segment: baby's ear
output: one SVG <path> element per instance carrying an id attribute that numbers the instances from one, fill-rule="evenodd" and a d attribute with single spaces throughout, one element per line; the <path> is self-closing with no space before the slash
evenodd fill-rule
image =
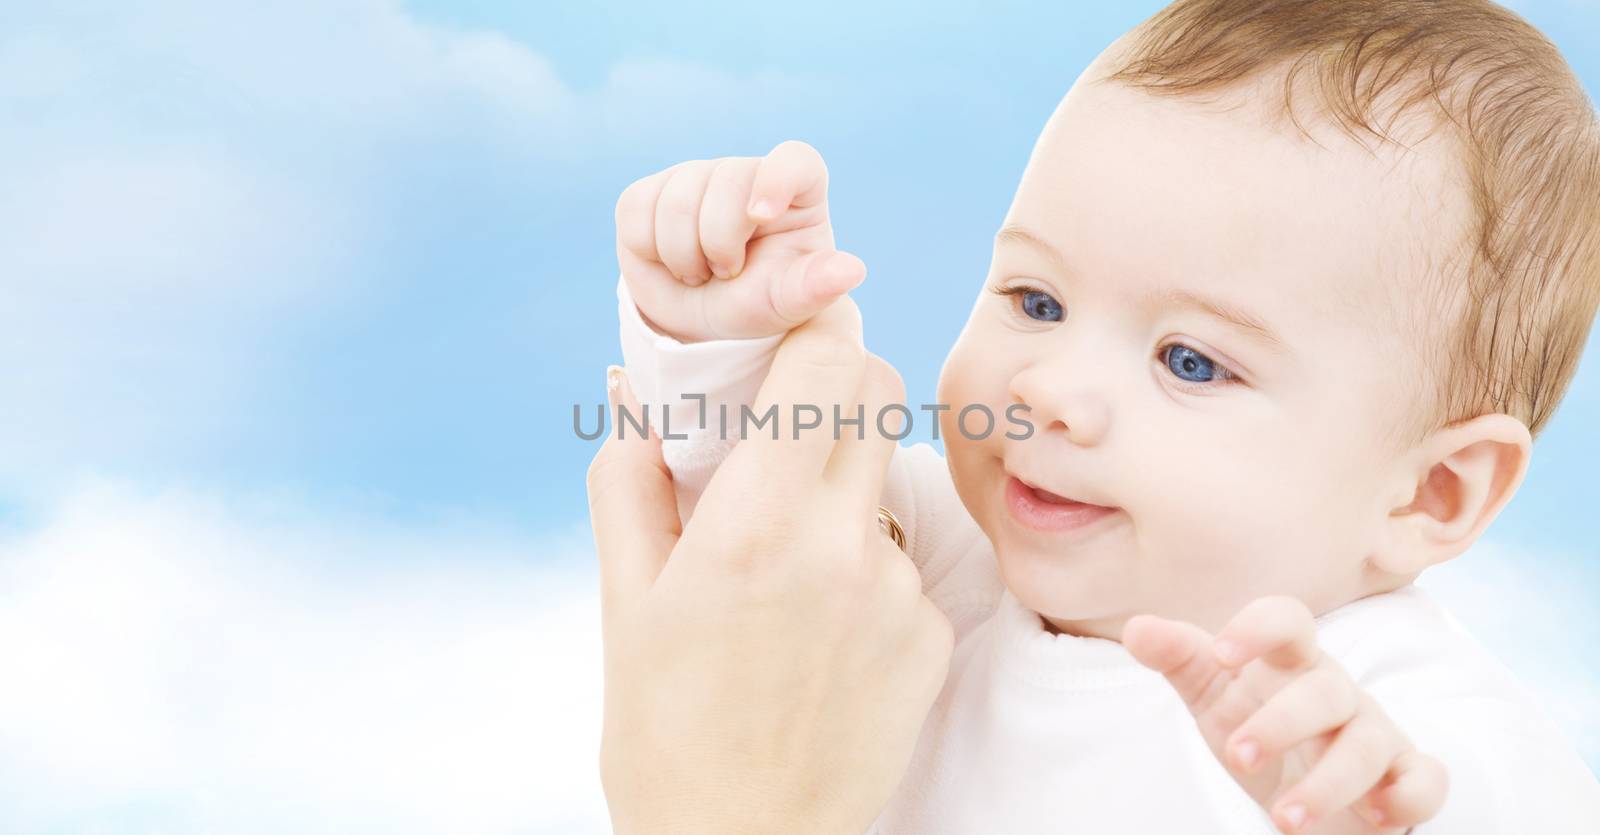
<path id="1" fill-rule="evenodd" d="M 1419 445 L 1421 466 L 1409 504 L 1391 509 L 1385 544 L 1371 557 L 1375 567 L 1391 573 L 1409 575 L 1457 556 L 1473 544 L 1514 495 L 1526 472 L 1531 457 L 1532 439 L 1526 425 L 1511 416 L 1499 413 L 1484 415 L 1437 430 Z"/>

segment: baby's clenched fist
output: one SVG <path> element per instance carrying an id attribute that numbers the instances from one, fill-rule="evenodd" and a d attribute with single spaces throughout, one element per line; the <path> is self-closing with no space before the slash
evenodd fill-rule
<path id="1" fill-rule="evenodd" d="M 659 330 L 684 342 L 731 338 L 751 338 L 783 333 L 801 324 L 863 281 L 866 265 L 853 255 L 835 250 L 827 203 L 827 169 L 819 153 L 807 143 L 791 140 L 779 144 L 765 157 L 733 157 L 683 162 L 632 183 L 621 194 L 616 209 L 618 263 L 624 280 L 644 317 Z"/>

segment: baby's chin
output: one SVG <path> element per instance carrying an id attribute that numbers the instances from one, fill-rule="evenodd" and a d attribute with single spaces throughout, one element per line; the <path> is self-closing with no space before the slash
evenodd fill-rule
<path id="1" fill-rule="evenodd" d="M 1011 593 L 1025 607 L 1059 624 L 1064 632 L 1114 638 L 1120 635 L 1121 622 L 1140 609 L 1138 562 L 1124 529 L 1109 529 L 1085 541 L 1051 545 L 1007 530 L 986 531 L 994 550 L 1001 579 Z"/>

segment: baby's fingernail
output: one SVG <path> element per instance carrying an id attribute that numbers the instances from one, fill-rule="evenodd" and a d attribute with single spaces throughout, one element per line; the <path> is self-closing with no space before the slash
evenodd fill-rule
<path id="1" fill-rule="evenodd" d="M 771 202 L 764 199 L 760 199 L 752 202 L 748 208 L 750 216 L 762 219 L 770 219 L 774 214 Z"/>
<path id="2" fill-rule="evenodd" d="M 1221 662 L 1230 666 L 1236 663 L 1242 654 L 1240 647 L 1232 641 L 1224 640 L 1217 640 L 1214 644 L 1214 653 Z"/>
<path id="3" fill-rule="evenodd" d="M 1260 753 L 1258 744 L 1249 739 L 1239 742 L 1235 747 L 1236 756 L 1239 762 L 1247 769 L 1254 768 Z"/>
<path id="4" fill-rule="evenodd" d="M 1291 831 L 1298 832 L 1308 823 L 1309 815 L 1305 807 L 1297 804 L 1288 807 L 1284 810 L 1283 815 L 1284 820 L 1289 826 Z"/>
<path id="5" fill-rule="evenodd" d="M 711 272 L 714 278 L 719 280 L 726 279 L 728 275 L 727 271 L 719 265 L 710 265 Z"/>

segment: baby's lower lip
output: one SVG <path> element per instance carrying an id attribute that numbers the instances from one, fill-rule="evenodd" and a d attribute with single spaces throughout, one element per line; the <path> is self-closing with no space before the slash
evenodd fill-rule
<path id="1" fill-rule="evenodd" d="M 1007 475 L 1005 490 L 1006 504 L 1014 519 L 1025 526 L 1041 531 L 1058 532 L 1080 529 L 1117 512 L 1117 508 L 1092 505 L 1074 501 L 1063 502 L 1047 501 L 1032 488 L 1012 476 Z"/>

